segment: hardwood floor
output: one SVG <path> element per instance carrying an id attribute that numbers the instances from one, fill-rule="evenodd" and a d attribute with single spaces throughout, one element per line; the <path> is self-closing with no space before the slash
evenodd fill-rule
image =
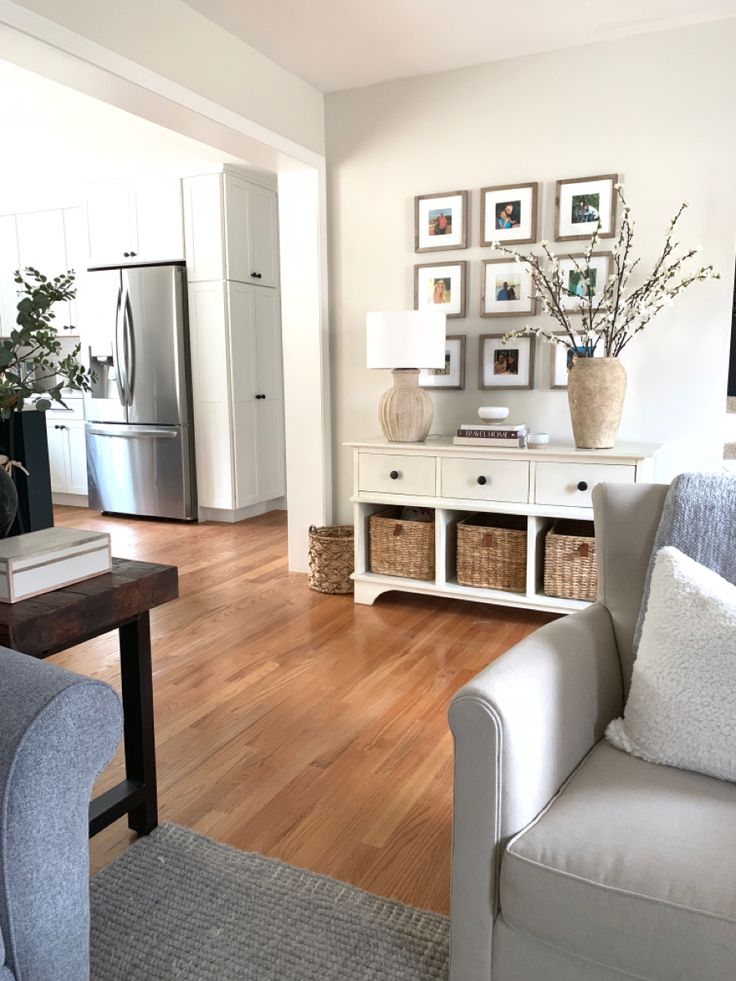
<path id="1" fill-rule="evenodd" d="M 367 890 L 441 912 L 448 912 L 451 823 L 452 745 L 445 715 L 451 695 L 486 664 L 551 617 L 542 614 L 411 595 L 388 594 L 370 608 L 353 605 L 352 597 L 322 595 L 309 590 L 304 576 L 286 572 L 286 515 L 279 511 L 235 525 L 211 524 L 191 525 L 106 518 L 77 508 L 58 508 L 57 524 L 111 532 L 115 555 L 178 565 L 180 574 L 180 599 L 152 612 L 152 630 L 160 816 L 240 848 L 257 851 L 351 882 Z M 117 636 L 109 635 L 55 656 L 56 664 L 118 684 Z M 121 854 L 134 838 L 123 819 L 91 841 L 93 872 Z M 121 753 L 98 781 L 98 790 L 120 780 Z"/>

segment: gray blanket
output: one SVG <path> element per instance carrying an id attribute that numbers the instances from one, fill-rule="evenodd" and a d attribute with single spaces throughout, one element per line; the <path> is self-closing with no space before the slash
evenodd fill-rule
<path id="1" fill-rule="evenodd" d="M 645 582 L 644 592 L 634 639 L 634 651 L 637 651 L 647 607 L 652 573 L 655 557 L 662 547 L 673 546 L 699 563 L 711 569 L 730 582 L 736 584 L 736 477 L 718 474 L 690 473 L 677 476 L 673 481 L 667 495 L 655 540 Z"/>

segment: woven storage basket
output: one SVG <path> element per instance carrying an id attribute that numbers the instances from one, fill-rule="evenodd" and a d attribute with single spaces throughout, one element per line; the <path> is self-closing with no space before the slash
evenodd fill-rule
<path id="1" fill-rule="evenodd" d="M 350 577 L 354 568 L 354 530 L 352 526 L 329 526 L 319 527 L 311 526 L 309 530 L 309 570 L 308 579 L 310 588 L 323 593 L 334 594 L 345 594 L 353 592 L 354 586 Z"/>
<path id="2" fill-rule="evenodd" d="M 548 595 L 557 597 L 595 601 L 597 594 L 597 573 L 595 540 L 592 522 L 568 520 L 563 520 L 555 523 L 547 534 L 545 544 L 544 581 L 544 592 Z"/>
<path id="3" fill-rule="evenodd" d="M 370 516 L 370 570 L 375 573 L 424 580 L 433 580 L 435 575 L 434 521 L 401 520 L 402 508 L 394 507 Z"/>
<path id="4" fill-rule="evenodd" d="M 457 523 L 457 579 L 459 584 L 517 592 L 525 592 L 526 586 L 527 529 L 524 516 L 475 514 Z"/>

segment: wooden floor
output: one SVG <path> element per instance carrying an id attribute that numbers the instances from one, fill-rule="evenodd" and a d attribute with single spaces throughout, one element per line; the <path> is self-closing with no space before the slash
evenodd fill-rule
<path id="1" fill-rule="evenodd" d="M 79 508 L 58 508 L 57 524 L 111 532 L 115 555 L 178 565 L 181 599 L 152 612 L 156 728 L 161 819 L 181 823 L 224 842 L 341 878 L 373 892 L 445 913 L 448 909 L 451 824 L 451 739 L 445 718 L 451 694 L 495 657 L 550 618 L 543 614 L 412 595 L 386 594 L 372 608 L 353 605 L 352 597 L 321 595 L 308 590 L 305 576 L 287 573 L 285 513 L 275 512 L 237 525 L 203 524 L 194 526 L 105 518 Z M 118 685 L 117 636 L 109 635 L 54 657 L 57 663 Z M 94 871 L 121 854 L 133 839 L 122 819 L 90 843 Z M 98 790 L 120 780 L 120 755 L 98 782 Z"/>

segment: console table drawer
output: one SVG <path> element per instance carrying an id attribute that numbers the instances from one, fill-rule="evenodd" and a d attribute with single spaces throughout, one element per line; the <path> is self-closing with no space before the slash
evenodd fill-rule
<path id="1" fill-rule="evenodd" d="M 359 491 L 404 494 L 402 495 L 434 496 L 436 488 L 436 462 L 434 456 L 359 453 L 358 482 Z"/>
<path id="2" fill-rule="evenodd" d="M 619 465 L 560 463 L 538 462 L 536 469 L 535 503 L 545 505 L 563 505 L 588 508 L 592 507 L 592 491 L 596 484 L 605 482 L 628 483 L 632 484 L 636 482 L 636 470 L 634 466 Z"/>
<path id="3" fill-rule="evenodd" d="M 529 463 L 525 461 L 491 460 L 486 457 L 474 459 L 462 458 L 442 458 L 441 463 L 441 496 L 448 498 L 527 503 L 529 493 Z"/>

